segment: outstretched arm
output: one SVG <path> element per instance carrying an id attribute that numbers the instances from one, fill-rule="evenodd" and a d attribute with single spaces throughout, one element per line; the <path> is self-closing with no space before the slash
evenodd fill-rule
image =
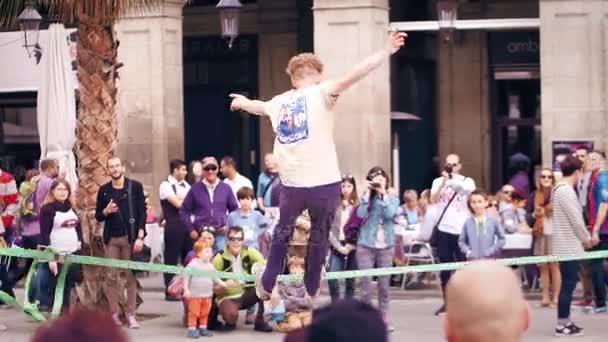
<path id="1" fill-rule="evenodd" d="M 393 32 L 387 40 L 383 49 L 372 55 L 367 58 L 342 77 L 334 80 L 330 81 L 329 94 L 336 95 L 341 93 L 365 77 L 385 62 L 389 56 L 397 52 L 405 43 L 408 34 L 401 32 Z"/>
<path id="2" fill-rule="evenodd" d="M 268 115 L 266 108 L 266 104 L 264 101 L 256 100 L 251 100 L 246 97 L 242 95 L 236 94 L 230 94 L 229 96 L 233 99 L 230 107 L 232 111 L 236 111 L 240 110 L 257 115 Z"/>

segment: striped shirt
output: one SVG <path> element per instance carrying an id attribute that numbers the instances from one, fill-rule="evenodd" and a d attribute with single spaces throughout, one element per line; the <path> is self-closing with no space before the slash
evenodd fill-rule
<path id="1" fill-rule="evenodd" d="M 13 227 L 15 217 L 17 216 L 19 208 L 17 204 L 18 192 L 14 177 L 9 173 L 0 170 L 0 215 L 1 219 L 0 224 L 0 234 L 4 233 L 5 229 L 9 229 Z"/>
<path id="2" fill-rule="evenodd" d="M 553 192 L 552 199 L 554 212 L 553 213 L 553 255 L 558 256 L 567 256 L 582 255 L 584 251 L 582 243 L 590 240 L 590 236 L 586 228 L 582 213 L 582 208 L 573 186 L 565 182 L 561 182 L 555 186 Z"/>

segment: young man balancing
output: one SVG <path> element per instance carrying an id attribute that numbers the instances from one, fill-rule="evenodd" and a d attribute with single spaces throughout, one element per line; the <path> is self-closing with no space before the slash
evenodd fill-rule
<path id="1" fill-rule="evenodd" d="M 388 39 L 384 48 L 366 59 L 344 76 L 334 80 L 323 81 L 323 66 L 318 57 L 310 53 L 305 53 L 295 56 L 290 60 L 286 70 L 292 81 L 293 89 L 275 97 L 267 102 L 252 100 L 238 94 L 230 94 L 233 99 L 231 106 L 232 111 L 240 110 L 257 115 L 269 116 L 276 135 L 274 150 L 279 166 L 279 173 L 283 187 L 280 196 L 280 220 L 274 231 L 266 268 L 260 282 L 255 285 L 260 298 L 268 298 L 273 289 L 287 252 L 288 243 L 292 235 L 295 219 L 307 208 L 311 217 L 311 229 L 305 268 L 305 283 L 308 294 L 314 297 L 319 291 L 322 266 L 328 249 L 328 234 L 333 217 L 339 203 L 341 178 L 333 136 L 334 106 L 339 95 L 383 64 L 391 54 L 396 53 L 405 43 L 406 33 L 392 33 Z M 262 265 L 254 269 L 254 274 L 259 277 Z"/>

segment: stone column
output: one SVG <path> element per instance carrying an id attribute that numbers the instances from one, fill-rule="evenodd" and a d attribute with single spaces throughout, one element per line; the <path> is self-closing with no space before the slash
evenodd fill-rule
<path id="1" fill-rule="evenodd" d="M 120 42 L 117 59 L 125 65 L 119 71 L 120 77 L 118 87 L 118 153 L 127 163 L 127 175 L 142 182 L 151 195 L 151 203 L 158 208 L 158 185 L 167 176 L 169 159 L 184 157 L 182 44 L 182 9 L 184 2 L 180 0 L 170 0 L 152 10 L 144 12 L 139 11 L 128 16 L 117 23 L 115 27 L 117 38 Z"/>
<path id="2" fill-rule="evenodd" d="M 605 33 L 607 28 L 608 0 L 540 0 L 541 75 L 543 162 L 546 166 L 551 165 L 552 153 L 552 140 L 594 140 L 596 148 L 605 150 L 608 146 L 607 134 L 607 115 L 606 111 L 608 60 L 606 52 L 608 45 L 608 37 Z"/>
<path id="3" fill-rule="evenodd" d="M 343 173 L 351 172 L 360 182 L 371 167 L 379 165 L 390 173 L 391 134 L 390 127 L 390 92 L 389 61 L 342 95 L 336 107 L 335 136 L 341 169 Z M 314 13 L 314 37 L 315 53 L 320 56 L 325 66 L 325 76 L 329 79 L 341 76 L 362 60 L 383 47 L 388 34 L 389 16 L 388 0 L 315 0 L 313 9 Z"/>
<path id="4" fill-rule="evenodd" d="M 474 179 L 478 187 L 488 189 L 491 181 L 490 172 L 491 158 L 490 154 L 491 140 L 490 129 L 491 125 L 488 89 L 488 65 L 485 32 L 479 31 L 464 32 L 464 39 L 457 43 L 447 43 L 438 38 L 438 110 L 437 114 L 438 130 L 438 149 L 439 167 L 443 168 L 445 157 L 452 152 L 460 155 L 463 165 L 463 173 Z"/>
<path id="5" fill-rule="evenodd" d="M 298 16 L 296 1 L 274 0 L 258 0 L 258 9 L 259 59 L 258 63 L 259 71 L 259 97 L 264 100 L 269 100 L 274 96 L 291 89 L 291 82 L 285 71 L 289 59 L 298 53 Z M 273 150 L 274 134 L 269 118 L 260 118 L 260 146 L 261 156 L 260 161 L 261 169 L 264 170 L 263 156 Z"/>

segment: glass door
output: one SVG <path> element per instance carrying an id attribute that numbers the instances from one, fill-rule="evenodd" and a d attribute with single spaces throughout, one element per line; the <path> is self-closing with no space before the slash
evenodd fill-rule
<path id="1" fill-rule="evenodd" d="M 494 72 L 491 89 L 492 93 L 491 101 L 493 118 L 492 178 L 493 188 L 497 189 L 508 182 L 514 171 L 509 164 L 509 159 L 514 155 L 520 153 L 528 157 L 531 163 L 530 172 L 530 184 L 534 184 L 532 180 L 534 167 L 541 164 L 541 119 L 540 96 L 540 79 L 536 70 L 514 70 L 508 71 Z"/>

